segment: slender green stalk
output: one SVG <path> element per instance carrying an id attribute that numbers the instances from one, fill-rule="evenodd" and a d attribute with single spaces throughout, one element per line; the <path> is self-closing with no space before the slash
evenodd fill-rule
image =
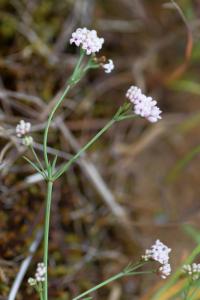
<path id="1" fill-rule="evenodd" d="M 80 299 L 89 294 L 106 285 L 118 279 L 123 277 L 125 275 L 124 272 L 121 272 L 119 273 L 99 284 L 83 293 L 76 297 L 71 300 L 76 300 Z"/>
<path id="2" fill-rule="evenodd" d="M 44 300 L 43 295 L 42 288 L 42 284 L 40 281 L 39 286 L 36 286 L 35 288 L 37 292 L 39 295 L 40 300 Z"/>
<path id="3" fill-rule="evenodd" d="M 63 101 L 65 97 L 69 91 L 72 85 L 68 84 L 64 91 L 62 95 L 56 103 L 56 104 L 52 110 L 49 116 L 46 127 L 45 128 L 44 136 L 43 141 L 43 147 L 44 157 L 46 165 L 47 171 L 49 168 L 49 163 L 48 158 L 47 147 L 48 133 L 51 122 L 55 113 Z"/>
<path id="4" fill-rule="evenodd" d="M 48 300 L 48 251 L 49 233 L 50 215 L 51 206 L 52 196 L 53 183 L 52 181 L 48 181 L 47 184 L 47 192 L 46 199 L 45 212 L 45 216 L 44 235 L 44 246 L 43 261 L 46 268 L 45 279 L 44 285 L 44 289 L 43 296 L 44 300 Z"/>
<path id="5" fill-rule="evenodd" d="M 61 168 L 54 176 L 54 180 L 58 179 L 62 174 L 68 170 L 68 169 L 85 151 L 86 150 L 92 145 L 93 145 L 96 140 L 105 132 L 117 121 L 114 118 L 110 120 L 96 135 L 83 147 L 62 167 Z"/>
<path id="6" fill-rule="evenodd" d="M 43 296 L 43 292 L 41 291 L 39 291 L 40 300 L 44 300 Z"/>
<path id="7" fill-rule="evenodd" d="M 118 121 L 121 121 L 129 119 L 133 119 L 137 117 L 137 115 L 129 114 L 131 115 L 127 115 L 119 117 Z"/>
<path id="8" fill-rule="evenodd" d="M 147 261 L 140 261 L 134 264 L 130 263 L 126 266 L 128 267 L 125 267 L 124 272 L 126 274 L 128 274 L 137 269 L 143 266 L 149 262 Z"/>
<path id="9" fill-rule="evenodd" d="M 43 142 L 43 146 L 44 158 L 46 166 L 47 172 L 47 190 L 45 210 L 45 214 L 44 237 L 44 244 L 43 261 L 46 268 L 45 280 L 44 285 L 44 291 L 43 291 L 41 300 L 48 300 L 48 248 L 49 232 L 50 216 L 52 197 L 53 181 L 51 176 L 52 174 L 52 168 L 54 169 L 55 168 L 56 158 L 54 161 L 52 167 L 49 163 L 47 150 L 48 136 L 49 129 L 53 118 L 55 113 L 62 103 L 66 96 L 72 86 L 73 85 L 77 83 L 81 78 L 81 64 L 84 57 L 84 51 L 82 51 L 73 73 L 69 80 L 67 85 L 63 93 L 59 99 L 56 103 L 49 115 L 47 123 L 45 128 Z M 33 148 L 31 149 L 41 169 L 44 171 L 44 170 Z"/>
<path id="10" fill-rule="evenodd" d="M 199 285 L 199 283 L 196 288 L 195 287 L 190 296 L 190 300 L 194 300 L 196 297 L 195 298 L 197 291 L 198 293 L 199 287 L 200 289 Z"/>
<path id="11" fill-rule="evenodd" d="M 190 280 L 189 279 L 188 285 L 187 285 L 184 297 L 185 300 L 186 300 L 190 299 L 188 298 L 189 296 L 190 291 L 191 287 L 191 285 L 192 281 Z"/>
<path id="12" fill-rule="evenodd" d="M 135 272 L 132 272 L 125 276 L 139 275 L 148 274 L 152 274 L 156 272 L 157 271 L 151 270 L 147 271 Z"/>
<path id="13" fill-rule="evenodd" d="M 117 116 L 117 114 L 98 132 L 83 148 L 81 148 L 74 156 L 59 170 L 57 172 L 54 176 L 55 181 L 56 180 L 65 172 L 66 172 L 73 162 L 74 163 L 91 145 L 95 143 L 98 138 L 104 133 L 116 122 L 131 118 L 135 118 L 136 117 L 135 115 L 121 116 Z"/>
<path id="14" fill-rule="evenodd" d="M 81 74 L 80 70 L 81 64 L 83 60 L 85 53 L 82 49 L 81 49 L 79 58 L 76 65 L 72 75 L 69 81 L 69 82 L 76 83 L 76 80 L 77 82 L 80 78 L 81 76 L 80 72 Z"/>
<path id="15" fill-rule="evenodd" d="M 73 73 L 69 80 L 67 85 L 63 93 L 59 99 L 56 103 L 51 112 L 48 118 L 47 124 L 45 128 L 44 136 L 43 141 L 43 149 L 45 162 L 47 170 L 49 169 L 49 163 L 47 149 L 48 133 L 50 125 L 52 121 L 54 115 L 57 110 L 62 103 L 73 84 L 77 83 L 81 78 L 81 71 L 80 69 L 82 61 L 86 52 L 83 51 L 82 50 Z"/>
<path id="16" fill-rule="evenodd" d="M 90 289 L 76 297 L 71 300 L 76 300 L 80 299 L 89 294 L 114 281 L 120 278 L 127 276 L 136 275 L 147 274 L 151 274 L 155 271 L 149 271 L 133 272 L 130 273 L 125 271 L 123 271 L 113 276 L 99 284 Z M 136 267 L 134 268 L 137 269 L 141 266 L 140 265 Z"/>
<path id="17" fill-rule="evenodd" d="M 40 160 L 39 159 L 39 158 L 36 153 L 33 147 L 33 145 L 30 145 L 30 148 L 39 166 L 42 172 L 43 171 L 45 174 L 45 171 Z"/>

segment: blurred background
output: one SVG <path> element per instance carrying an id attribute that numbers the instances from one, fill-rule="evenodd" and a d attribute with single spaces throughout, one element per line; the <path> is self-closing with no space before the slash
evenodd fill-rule
<path id="1" fill-rule="evenodd" d="M 44 0 L 0 0 L 0 144 L 1 148 L 0 157 L 0 300 L 6 300 L 13 282 L 21 264 L 27 256 L 30 245 L 36 240 L 38 248 L 31 261 L 24 280 L 16 299 L 37 299 L 37 295 L 27 284 L 27 278 L 34 274 L 37 262 L 41 261 L 42 253 L 41 243 L 36 237 L 43 222 L 45 186 L 40 178 L 22 158 L 24 154 L 31 156 L 15 137 L 15 125 L 22 119 L 32 123 L 35 146 L 42 160 L 42 134 L 48 114 L 59 95 L 76 62 L 78 49 L 68 44 L 71 34 L 77 27 L 95 28 L 106 41 L 100 54 L 114 60 L 115 71 L 109 75 L 100 70 L 94 70 L 71 91 L 55 119 L 49 138 L 49 153 L 53 154 L 59 149 L 59 163 L 67 159 L 91 138 L 105 124 L 124 101 L 126 91 L 131 84 L 137 85 L 156 99 L 163 112 L 163 120 L 153 126 L 142 119 L 125 121 L 114 126 L 88 151 L 86 156 L 76 164 L 55 184 L 50 239 L 50 299 L 69 299 L 84 290 L 118 272 L 131 261 L 136 261 L 143 252 L 158 238 L 172 248 L 172 265 L 175 270 L 196 245 L 191 236 L 191 230 L 198 230 L 200 217 L 200 186 L 199 182 L 200 148 L 200 85 L 199 81 L 200 61 L 200 0 L 180 0 L 176 2 L 156 0 L 67 0 L 62 1 Z M 94 299 L 123 300 L 151 299 L 153 282 L 155 292 L 162 283 L 158 275 L 126 278 L 95 293 Z"/>

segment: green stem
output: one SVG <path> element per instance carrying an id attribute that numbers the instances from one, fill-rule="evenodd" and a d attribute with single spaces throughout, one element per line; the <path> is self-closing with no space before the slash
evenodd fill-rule
<path id="1" fill-rule="evenodd" d="M 140 261 L 134 264 L 130 263 L 125 267 L 124 272 L 126 274 L 127 274 L 143 266 L 149 262 L 147 261 Z"/>
<path id="2" fill-rule="evenodd" d="M 192 283 L 192 281 L 193 280 L 189 279 L 188 285 L 187 285 L 184 298 L 186 300 L 190 299 L 188 298 L 189 296 Z"/>
<path id="3" fill-rule="evenodd" d="M 59 99 L 56 103 L 51 112 L 48 118 L 47 124 L 45 128 L 44 136 L 43 141 L 43 148 L 44 156 L 46 167 L 49 173 L 49 163 L 47 150 L 48 132 L 54 115 L 57 110 L 62 103 L 65 97 L 69 91 L 72 86 L 73 85 L 77 83 L 81 78 L 81 71 L 80 69 L 82 61 L 84 57 L 85 53 L 84 51 L 81 51 L 80 56 L 77 62 L 76 66 L 72 75 L 69 80 L 67 85 L 63 93 Z"/>
<path id="4" fill-rule="evenodd" d="M 82 148 L 59 170 L 58 171 L 54 176 L 54 180 L 58 179 L 64 172 L 66 172 L 71 165 L 72 164 L 82 155 L 85 151 L 86 150 L 92 145 L 93 145 L 96 140 L 105 132 L 117 121 L 115 119 L 111 119 L 94 137 Z"/>
<path id="5" fill-rule="evenodd" d="M 111 282 L 123 277 L 124 276 L 125 276 L 124 272 L 121 272 L 119 273 L 99 284 L 85 292 L 74 298 L 71 300 L 77 300 L 82 298 L 87 295 L 108 284 Z"/>
<path id="6" fill-rule="evenodd" d="M 152 274 L 156 272 L 155 270 L 150 270 L 148 271 L 134 272 L 129 272 L 131 273 L 127 274 L 127 276 L 138 275 L 148 274 Z"/>
<path id="7" fill-rule="evenodd" d="M 70 79 L 69 82 L 76 83 L 76 80 L 79 79 L 79 76 L 78 77 L 77 79 L 77 75 L 81 75 L 80 74 L 80 70 L 81 64 L 83 60 L 85 53 L 82 49 L 81 49 L 79 58 L 77 62 L 76 66 Z"/>
<path id="8" fill-rule="evenodd" d="M 47 186 L 47 191 L 45 209 L 45 216 L 44 235 L 44 248 L 43 261 L 46 268 L 45 279 L 44 285 L 44 289 L 43 296 L 44 300 L 48 300 L 48 250 L 49 232 L 50 214 L 51 209 L 52 191 L 53 187 L 53 183 L 52 181 L 48 181 Z"/>
<path id="9" fill-rule="evenodd" d="M 44 136 L 43 141 L 43 147 L 44 157 L 46 165 L 47 171 L 49 168 L 49 163 L 48 158 L 47 147 L 48 133 L 51 122 L 55 113 L 63 101 L 69 90 L 70 90 L 71 86 L 72 85 L 68 84 L 64 91 L 62 95 L 59 99 L 55 106 L 53 108 L 48 118 L 47 124 L 45 128 Z"/>
<path id="10" fill-rule="evenodd" d="M 38 284 L 35 288 L 37 292 L 39 295 L 40 300 L 44 300 L 43 296 L 42 287 L 42 283 L 40 282 L 38 287 Z"/>
<path id="11" fill-rule="evenodd" d="M 195 288 L 194 289 L 191 294 L 190 296 L 190 300 L 194 300 L 196 297 L 195 296 L 199 289 L 199 283 L 198 286 Z"/>
<path id="12" fill-rule="evenodd" d="M 116 275 L 115 275 L 99 284 L 95 286 L 87 291 L 72 299 L 72 300 L 76 300 L 80 299 L 85 296 L 89 294 L 106 285 L 113 281 L 114 281 L 125 276 L 137 275 L 146 274 L 151 274 L 155 271 L 147 271 L 135 272 L 127 273 L 123 271 L 124 272 L 121 272 Z M 135 267 L 135 269 L 139 268 L 140 267 Z"/>
<path id="13" fill-rule="evenodd" d="M 128 115 L 122 116 L 118 118 L 118 121 L 121 121 L 129 119 L 133 119 L 137 117 L 136 115 L 132 114 Z"/>
<path id="14" fill-rule="evenodd" d="M 44 300 L 43 296 L 43 292 L 41 291 L 39 292 L 40 300 Z"/>
<path id="15" fill-rule="evenodd" d="M 30 148 L 39 166 L 42 172 L 43 170 L 44 173 L 45 175 L 45 171 L 40 160 L 35 151 L 32 145 L 30 145 Z"/>

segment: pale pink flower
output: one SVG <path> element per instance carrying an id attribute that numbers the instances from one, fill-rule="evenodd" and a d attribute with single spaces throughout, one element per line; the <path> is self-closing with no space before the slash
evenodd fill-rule
<path id="1" fill-rule="evenodd" d="M 145 261 L 152 260 L 156 261 L 163 265 L 168 263 L 169 259 L 169 254 L 171 251 L 171 249 L 164 244 L 159 240 L 156 240 L 155 244 L 152 245 L 150 249 L 146 249 L 145 253 L 142 257 Z"/>
<path id="2" fill-rule="evenodd" d="M 89 55 L 93 53 L 99 52 L 102 47 L 103 43 L 104 43 L 104 39 L 97 36 L 97 32 L 94 30 L 89 30 L 86 28 L 79 28 L 74 32 L 73 31 L 72 36 L 70 40 L 70 44 L 74 43 L 75 45 L 79 47 L 80 46 L 85 50 L 87 55 Z"/>
<path id="3" fill-rule="evenodd" d="M 25 135 L 30 132 L 31 128 L 31 123 L 27 122 L 26 122 L 23 120 L 22 119 L 16 127 L 16 133 L 17 137 L 21 137 Z"/>
<path id="4" fill-rule="evenodd" d="M 149 122 L 154 123 L 161 119 L 161 110 L 158 108 L 157 103 L 152 97 L 149 97 L 143 94 L 140 88 L 139 88 L 135 86 L 131 86 L 128 90 L 126 94 L 126 96 L 134 106 L 133 109 L 135 114 L 140 116 L 146 118 Z"/>
<path id="5" fill-rule="evenodd" d="M 166 279 L 171 273 L 171 267 L 169 263 L 165 264 L 163 264 L 159 269 L 159 271 L 161 278 Z"/>

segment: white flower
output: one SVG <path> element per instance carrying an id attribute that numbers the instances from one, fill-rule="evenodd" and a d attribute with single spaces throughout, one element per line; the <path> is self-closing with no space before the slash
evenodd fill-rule
<path id="1" fill-rule="evenodd" d="M 38 263 L 35 275 L 35 278 L 37 282 L 44 282 L 45 280 L 46 268 L 44 264 L 45 263 Z"/>
<path id="2" fill-rule="evenodd" d="M 168 275 L 169 276 L 171 273 L 171 267 L 169 263 L 165 263 L 167 264 L 163 264 L 159 269 L 159 271 L 161 278 L 166 279 Z"/>
<path id="3" fill-rule="evenodd" d="M 135 86 L 131 86 L 128 90 L 126 94 L 126 96 L 134 105 L 134 112 L 136 115 L 140 115 L 141 117 L 145 117 L 146 119 L 152 123 L 156 122 L 161 118 L 160 113 L 161 115 L 161 111 L 157 106 L 157 101 L 155 101 L 152 97 L 148 97 L 142 93 L 141 89 Z"/>
<path id="4" fill-rule="evenodd" d="M 153 106 L 151 110 L 151 112 L 149 116 L 147 118 L 151 123 L 155 123 L 156 122 L 160 119 L 161 119 L 163 118 L 159 115 L 163 112 L 156 106 Z"/>
<path id="5" fill-rule="evenodd" d="M 160 273 L 161 278 L 165 279 L 170 275 L 171 271 L 171 267 L 169 263 L 169 254 L 171 251 L 171 249 L 164 244 L 159 240 L 155 240 L 157 241 L 152 245 L 150 249 L 146 249 L 145 253 L 146 254 L 142 256 L 142 259 L 145 261 L 153 260 L 159 262 L 161 265 L 158 270 L 159 275 Z"/>
<path id="6" fill-rule="evenodd" d="M 131 86 L 128 90 L 126 94 L 126 96 L 132 103 L 136 104 L 140 102 L 141 102 L 143 96 L 144 98 L 144 95 L 142 93 L 141 89 L 135 86 Z"/>
<path id="7" fill-rule="evenodd" d="M 30 132 L 31 128 L 31 123 L 27 122 L 26 122 L 23 120 L 22 119 L 16 127 L 16 133 L 17 137 L 21 137 L 25 135 Z"/>
<path id="8" fill-rule="evenodd" d="M 99 52 L 102 47 L 103 43 L 104 43 L 104 39 L 97 36 L 97 32 L 94 30 L 89 30 L 86 28 L 79 28 L 74 32 L 73 31 L 72 36 L 70 40 L 70 44 L 74 43 L 75 45 L 79 47 L 80 46 L 85 50 L 87 55 L 89 55 L 93 53 Z"/>
<path id="9" fill-rule="evenodd" d="M 108 62 L 109 63 L 103 64 L 103 67 L 105 71 L 105 73 L 111 73 L 114 68 L 114 65 L 113 60 L 109 59 Z"/>
<path id="10" fill-rule="evenodd" d="M 32 278 L 30 278 L 29 277 L 28 282 L 30 286 L 35 286 L 37 284 L 36 279 Z"/>
<path id="11" fill-rule="evenodd" d="M 200 278 L 200 264 L 193 263 L 192 265 L 184 265 L 183 268 L 182 268 L 185 273 L 192 277 L 193 280 L 196 280 Z"/>
<path id="12" fill-rule="evenodd" d="M 156 104 L 156 100 L 155 102 L 151 97 L 141 97 L 142 101 L 135 104 L 134 109 L 135 114 L 139 115 L 143 117 L 148 118 L 151 114 L 153 109 Z"/>
<path id="13" fill-rule="evenodd" d="M 144 255 L 142 257 L 145 261 L 152 260 L 156 261 L 163 265 L 168 264 L 169 258 L 169 254 L 171 251 L 171 249 L 169 248 L 159 240 L 156 240 L 155 244 L 152 245 L 151 248 L 146 250 Z"/>
<path id="14" fill-rule="evenodd" d="M 30 136 L 25 136 L 22 140 L 22 144 L 26 146 L 29 146 L 33 144 L 33 138 Z"/>

